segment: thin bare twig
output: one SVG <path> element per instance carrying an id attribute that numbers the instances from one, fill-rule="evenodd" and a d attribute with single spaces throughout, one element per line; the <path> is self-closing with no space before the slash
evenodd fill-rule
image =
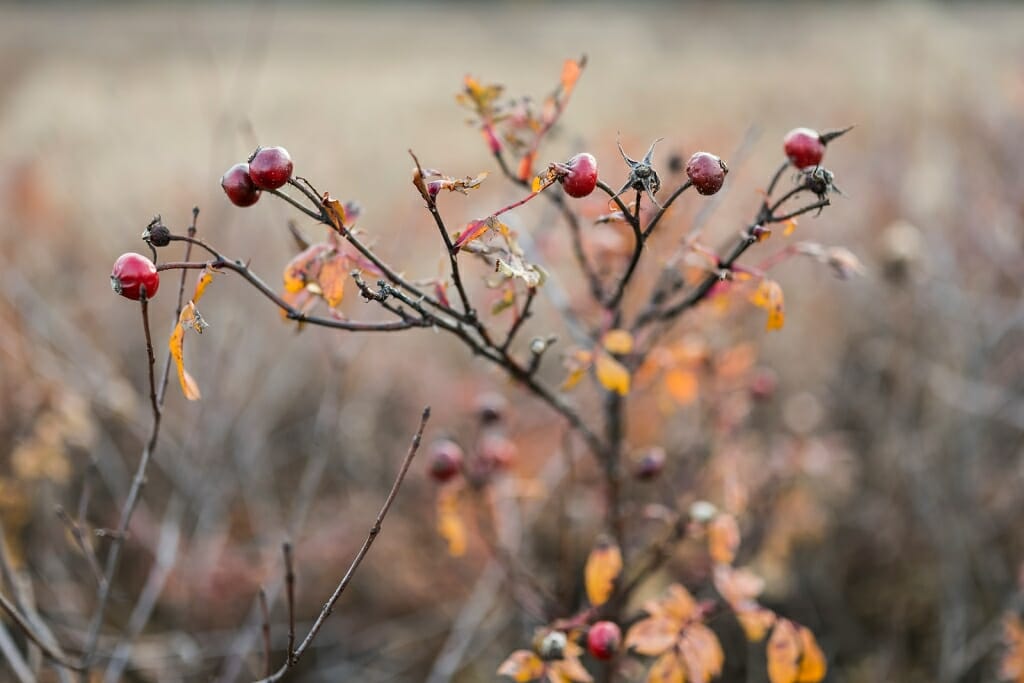
<path id="1" fill-rule="evenodd" d="M 423 410 L 418 428 L 413 437 L 406 455 L 400 467 L 391 489 L 384 502 L 365 540 L 332 594 L 324 604 L 320 613 L 303 640 L 295 650 L 293 654 L 278 671 L 262 679 L 260 683 L 270 683 L 281 680 L 288 671 L 299 661 L 303 654 L 312 644 L 327 618 L 330 616 L 337 601 L 348 585 L 381 530 L 383 522 L 395 499 L 419 447 L 426 424 L 430 416 L 430 407 Z"/>

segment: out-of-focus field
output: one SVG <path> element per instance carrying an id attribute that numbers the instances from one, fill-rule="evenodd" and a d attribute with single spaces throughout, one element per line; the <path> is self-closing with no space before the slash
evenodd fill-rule
<path id="1" fill-rule="evenodd" d="M 779 377 L 779 392 L 753 416 L 746 456 L 770 469 L 782 450 L 807 439 L 838 456 L 822 460 L 833 476 L 814 499 L 761 500 L 765 520 L 743 540 L 768 582 L 766 602 L 812 626 L 829 658 L 831 681 L 983 681 L 996 676 L 1003 612 L 1020 602 L 1024 485 L 1024 8 L 1018 5 L 829 4 L 648 6 L 570 5 L 307 6 L 0 7 L 0 518 L 16 563 L 31 576 L 40 608 L 66 643 L 82 642 L 95 580 L 53 511 L 57 504 L 74 511 L 88 480 L 92 525 L 113 527 L 149 425 L 145 354 L 137 308 L 109 293 L 109 266 L 122 251 L 145 251 L 138 234 L 157 212 L 179 233 L 198 204 L 200 234 L 274 283 L 294 248 L 284 224 L 295 213 L 269 196 L 245 211 L 229 206 L 218 185 L 220 174 L 260 143 L 286 145 L 300 175 L 366 209 L 361 223 L 387 258 L 415 277 L 434 277 L 444 265 L 435 230 L 409 180 L 409 147 L 428 165 L 457 176 L 492 171 L 482 191 L 443 199 L 455 224 L 517 198 L 453 98 L 467 72 L 539 98 L 556 82 L 562 59 L 586 53 L 590 61 L 566 114 L 540 155 L 550 161 L 589 148 L 618 183 L 617 133 L 635 157 L 660 136 L 659 158 L 708 148 L 731 162 L 726 199 L 705 227 L 710 244 L 724 244 L 756 209 L 763 186 L 779 161 L 782 134 L 796 125 L 857 128 L 827 152 L 842 192 L 828 212 L 753 250 L 752 263 L 795 238 L 847 246 L 864 261 L 866 276 L 841 283 L 809 260 L 788 262 L 779 278 L 786 293 L 787 325 L 770 335 L 755 308 L 715 323 L 731 341 L 753 341 Z M 294 538 L 299 567 L 300 622 L 307 623 L 366 533 L 424 403 L 435 407 L 429 437 L 468 430 L 476 394 L 497 389 L 514 399 L 513 429 L 525 472 L 537 471 L 562 438 L 558 421 L 446 337 L 426 331 L 368 337 L 308 328 L 298 335 L 251 289 L 227 274 L 214 282 L 202 308 L 209 332 L 188 340 L 186 353 L 205 397 L 188 405 L 172 383 L 161 441 L 112 602 L 111 621 L 124 624 L 147 578 L 161 528 L 181 530 L 173 569 L 127 671 L 134 680 L 203 680 L 225 670 L 257 674 L 259 641 L 238 638 L 260 584 L 278 581 L 280 541 Z M 437 662 L 485 566 L 484 551 L 450 559 L 433 529 L 433 485 L 418 462 L 378 542 L 296 680 L 422 680 Z M 459 656 L 457 681 L 488 681 L 504 655 L 529 641 L 530 625 L 507 595 L 496 600 Z M 152 308 L 158 359 L 165 353 L 177 278 L 167 277 Z M 538 235 L 565 230 L 548 208 L 532 205 L 515 219 Z M 687 196 L 668 231 L 684 233 L 701 198 Z M 529 324 L 532 335 L 554 328 L 554 311 L 545 303 Z M 584 292 L 568 258 L 556 267 L 573 296 Z M 275 644 L 283 648 L 284 612 L 279 600 L 274 611 Z M 582 498 L 575 512 L 584 530 L 593 499 Z M 556 384 L 564 371 L 550 358 L 542 375 Z M 351 292 L 344 310 L 358 318 L 365 305 Z M 654 249 L 643 263 L 652 270 L 665 253 Z"/>

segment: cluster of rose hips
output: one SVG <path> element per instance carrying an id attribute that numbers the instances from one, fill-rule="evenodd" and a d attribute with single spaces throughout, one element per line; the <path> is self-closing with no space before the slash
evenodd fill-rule
<path id="1" fill-rule="evenodd" d="M 480 431 L 473 450 L 475 457 L 467 464 L 462 447 L 450 438 L 439 439 L 431 445 L 429 457 L 429 472 L 431 477 L 441 483 L 447 482 L 462 474 L 472 482 L 481 483 L 493 472 L 507 468 L 515 458 L 518 450 L 514 442 L 506 436 L 504 422 L 508 407 L 506 399 L 499 394 L 483 394 L 478 400 L 477 415 L 480 426 Z"/>
<path id="2" fill-rule="evenodd" d="M 240 207 L 249 207 L 259 200 L 262 190 L 275 190 L 286 184 L 292 177 L 293 165 L 290 155 L 284 147 L 258 147 L 250 157 L 247 163 L 238 163 L 227 170 L 221 178 L 221 185 L 230 202 Z"/>
<path id="3" fill-rule="evenodd" d="M 597 162 L 594 156 L 588 153 L 579 153 L 563 164 L 552 164 L 552 169 L 567 195 L 576 198 L 582 198 L 591 194 L 597 186 L 598 176 Z M 685 166 L 685 171 L 691 184 L 701 195 L 712 195 L 718 192 L 723 185 L 728 169 L 724 162 L 717 156 L 706 152 L 697 152 L 690 157 Z M 633 170 L 639 165 L 650 166 L 645 156 L 645 161 L 630 163 Z"/>

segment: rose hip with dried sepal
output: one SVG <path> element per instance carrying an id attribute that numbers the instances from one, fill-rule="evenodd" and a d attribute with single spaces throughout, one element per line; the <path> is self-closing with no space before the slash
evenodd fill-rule
<path id="1" fill-rule="evenodd" d="M 685 171 L 690 181 L 700 195 L 712 195 L 718 192 L 724 184 L 725 177 L 728 172 L 728 167 L 718 156 L 705 152 L 697 152 L 691 156 L 686 165 Z"/>
<path id="2" fill-rule="evenodd" d="M 255 186 L 261 189 L 272 190 L 277 189 L 285 185 L 292 176 L 293 164 L 290 155 L 284 147 L 259 147 L 249 159 L 249 173 Z"/>
<path id="3" fill-rule="evenodd" d="M 580 153 L 569 159 L 565 165 L 567 172 L 559 177 L 565 192 L 570 196 L 576 198 L 583 198 L 592 193 L 596 187 L 598 176 L 597 163 L 595 157 L 588 153 Z"/>
<path id="4" fill-rule="evenodd" d="M 618 625 L 610 621 L 598 621 L 591 626 L 587 635 L 587 644 L 588 650 L 592 656 L 599 660 L 606 661 L 612 659 L 619 648 L 621 643 L 621 631 Z"/>
<path id="5" fill-rule="evenodd" d="M 151 260 L 144 256 L 136 253 L 125 253 L 116 260 L 111 273 L 110 280 L 113 291 L 123 297 L 133 300 L 138 300 L 142 298 L 143 288 L 147 299 L 152 299 L 158 291 L 160 279 L 156 267 Z"/>
<path id="6" fill-rule="evenodd" d="M 784 138 L 784 152 L 794 166 L 799 169 L 815 167 L 821 163 L 825 150 L 825 145 L 818 132 L 809 128 L 801 127 L 791 130 Z"/>
<path id="7" fill-rule="evenodd" d="M 259 200 L 261 193 L 260 189 L 256 187 L 250 175 L 248 163 L 238 163 L 227 170 L 221 178 L 221 186 L 230 201 L 238 207 L 247 207 L 253 205 Z"/>

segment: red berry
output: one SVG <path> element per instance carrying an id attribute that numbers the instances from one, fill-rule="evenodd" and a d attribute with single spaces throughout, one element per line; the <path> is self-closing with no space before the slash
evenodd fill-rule
<path id="1" fill-rule="evenodd" d="M 435 442 L 432 446 L 430 460 L 430 476 L 440 482 L 448 481 L 457 475 L 462 470 L 463 454 L 461 447 L 453 441 L 445 439 Z"/>
<path id="2" fill-rule="evenodd" d="M 621 632 L 618 625 L 610 621 L 599 621 L 591 626 L 587 636 L 587 644 L 590 654 L 598 660 L 611 660 L 621 644 Z"/>
<path id="3" fill-rule="evenodd" d="M 231 202 L 237 206 L 242 207 L 252 206 L 259 199 L 261 192 L 254 184 L 250 174 L 249 166 L 245 163 L 240 163 L 229 168 L 221 178 L 221 185 L 225 193 Z"/>
<path id="4" fill-rule="evenodd" d="M 690 181 L 700 195 L 712 195 L 718 192 L 724 183 L 725 177 L 728 172 L 727 166 L 718 156 L 705 152 L 697 152 L 691 156 L 686 165 L 685 171 Z"/>
<path id="5" fill-rule="evenodd" d="M 515 459 L 518 453 L 518 449 L 515 443 L 506 436 L 494 433 L 490 433 L 482 437 L 479 442 L 477 448 L 481 461 L 494 469 L 502 469 L 508 467 Z"/>
<path id="6" fill-rule="evenodd" d="M 764 368 L 757 371 L 753 376 L 750 382 L 750 392 L 753 398 L 760 400 L 766 400 L 772 397 L 776 390 L 778 383 L 778 378 L 775 372 L 768 368 Z"/>
<path id="7" fill-rule="evenodd" d="M 634 466 L 633 472 L 636 479 L 643 481 L 648 481 L 654 479 L 661 473 L 664 468 L 666 458 L 666 454 L 664 449 L 660 447 L 652 447 L 643 453 Z"/>
<path id="8" fill-rule="evenodd" d="M 572 157 L 565 165 L 568 169 L 567 173 L 560 178 L 565 192 L 572 197 L 577 198 L 585 197 L 592 193 L 596 187 L 598 176 L 597 163 L 595 157 L 588 153 L 581 153 Z"/>
<path id="9" fill-rule="evenodd" d="M 139 300 L 142 296 L 143 287 L 147 299 L 152 299 L 157 293 L 159 286 L 159 274 L 153 262 L 145 256 L 135 253 L 125 253 L 116 260 L 110 278 L 111 286 L 114 292 L 128 299 Z"/>
<path id="10" fill-rule="evenodd" d="M 253 182 L 258 188 L 271 190 L 280 188 L 288 182 L 292 175 L 293 165 L 290 155 L 284 147 L 266 147 L 257 149 L 249 160 L 249 173 Z"/>
<path id="11" fill-rule="evenodd" d="M 821 163 L 825 150 L 825 144 L 817 131 L 806 128 L 797 128 L 790 131 L 784 138 L 784 150 L 786 155 L 796 168 L 803 169 L 817 166 Z"/>

